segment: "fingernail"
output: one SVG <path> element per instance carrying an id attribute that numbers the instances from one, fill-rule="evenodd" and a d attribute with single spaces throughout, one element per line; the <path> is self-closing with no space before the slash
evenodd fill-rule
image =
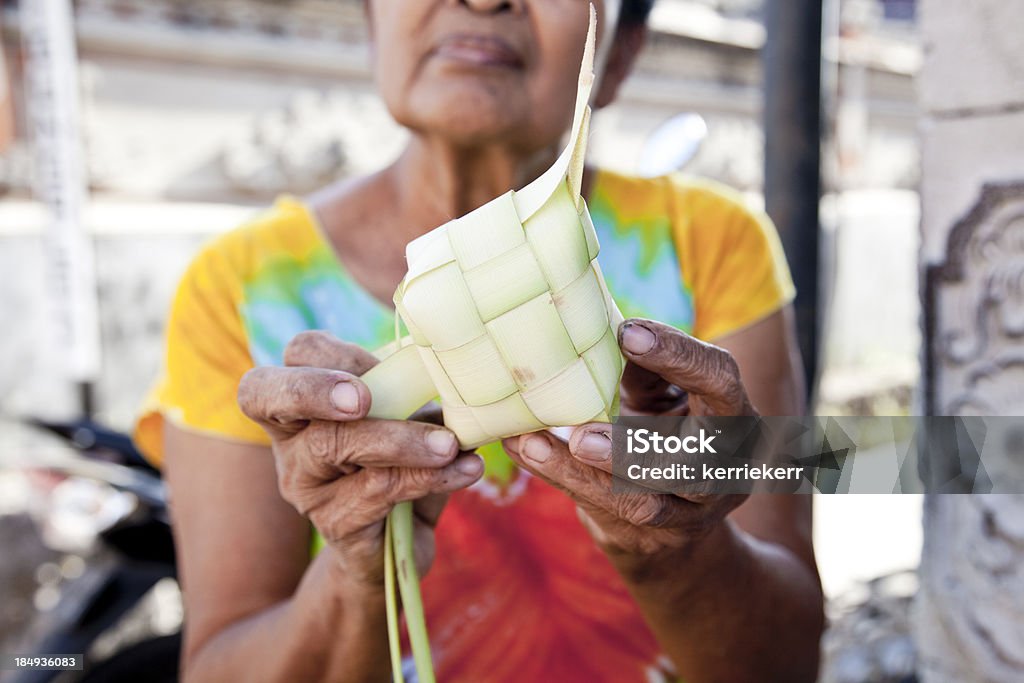
<path id="1" fill-rule="evenodd" d="M 525 439 L 525 443 L 522 443 L 522 453 L 524 457 L 533 462 L 539 464 L 545 463 L 550 457 L 552 453 L 552 449 L 547 439 L 539 436 L 534 436 Z"/>
<path id="2" fill-rule="evenodd" d="M 576 450 L 576 455 L 584 459 L 596 462 L 605 462 L 611 457 L 611 442 L 607 435 L 602 432 L 588 432 L 581 440 Z"/>
<path id="3" fill-rule="evenodd" d="M 483 465 L 482 459 L 476 456 L 462 458 L 455 466 L 457 471 L 463 475 L 475 477 L 482 473 Z"/>
<path id="4" fill-rule="evenodd" d="M 354 413 L 358 412 L 360 405 L 360 399 L 359 392 L 356 386 L 349 382 L 339 382 L 333 388 L 331 392 L 331 399 L 336 408 L 345 413 Z"/>
<path id="5" fill-rule="evenodd" d="M 441 429 L 436 429 L 431 431 L 426 435 L 425 439 L 428 449 L 436 455 L 442 457 L 450 456 L 455 451 L 455 435 L 449 431 Z"/>
<path id="6" fill-rule="evenodd" d="M 642 355 L 647 353 L 652 350 L 656 342 L 656 337 L 653 332 L 642 326 L 634 324 L 627 324 L 624 328 L 622 334 L 622 345 L 628 352 L 638 355 Z"/>

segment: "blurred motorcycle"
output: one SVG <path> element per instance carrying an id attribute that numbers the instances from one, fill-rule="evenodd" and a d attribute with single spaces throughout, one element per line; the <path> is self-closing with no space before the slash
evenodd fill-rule
<path id="1" fill-rule="evenodd" d="M 57 436 L 81 454 L 47 466 L 45 472 L 62 478 L 52 492 L 58 503 L 52 506 L 50 522 L 60 528 L 82 530 L 82 510 L 88 508 L 88 522 L 94 525 L 97 562 L 90 561 L 82 575 L 62 585 L 55 605 L 33 626 L 34 638 L 28 650 L 17 654 L 27 656 L 82 653 L 86 655 L 83 671 L 22 670 L 15 673 L 11 683 L 41 683 L 59 680 L 80 683 L 177 682 L 181 641 L 180 630 L 166 635 L 146 636 L 124 647 L 114 648 L 111 655 L 96 656 L 97 644 L 120 626 L 160 582 L 176 581 L 177 573 L 165 491 L 159 473 L 145 461 L 127 436 L 85 419 L 68 422 L 29 420 L 29 424 Z M 117 495 L 97 495 L 104 490 Z"/>

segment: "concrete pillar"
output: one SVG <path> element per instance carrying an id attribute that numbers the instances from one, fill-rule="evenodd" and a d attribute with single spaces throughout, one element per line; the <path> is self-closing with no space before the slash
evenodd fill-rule
<path id="1" fill-rule="evenodd" d="M 919 84 L 923 112 L 922 265 L 925 316 L 924 407 L 931 414 L 1024 415 L 1024 43 L 1019 39 L 1024 12 L 1023 0 L 976 0 L 958 3 L 923 0 L 921 16 L 926 58 Z M 929 683 L 961 681 L 1024 681 L 1024 497 L 1012 495 L 934 496 L 926 499 L 924 545 L 916 619 L 921 679 Z"/>

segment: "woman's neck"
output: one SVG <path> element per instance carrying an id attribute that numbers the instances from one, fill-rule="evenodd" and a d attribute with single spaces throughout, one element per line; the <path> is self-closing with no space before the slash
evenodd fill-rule
<path id="1" fill-rule="evenodd" d="M 488 148 L 465 151 L 415 136 L 395 163 L 373 176 L 340 183 L 313 195 L 310 201 L 335 251 L 355 279 L 382 302 L 387 301 L 406 271 L 404 248 L 407 243 L 436 227 L 465 214 L 509 190 L 523 187 L 545 170 L 555 160 L 555 148 L 533 155 L 517 155 L 504 148 Z M 584 174 L 584 195 L 589 185 L 589 173 Z"/>
<path id="2" fill-rule="evenodd" d="M 505 147 L 496 146 L 461 149 L 444 142 L 425 137 L 414 136 L 401 156 L 383 175 L 393 197 L 396 228 L 407 242 L 435 227 L 465 214 L 512 189 L 522 188 L 541 173 L 555 160 L 555 148 L 532 154 L 524 154 Z"/>

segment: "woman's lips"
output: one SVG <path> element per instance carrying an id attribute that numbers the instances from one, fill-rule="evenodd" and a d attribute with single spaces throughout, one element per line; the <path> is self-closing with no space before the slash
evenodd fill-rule
<path id="1" fill-rule="evenodd" d="M 494 37 L 469 35 L 457 35 L 446 38 L 439 42 L 433 51 L 433 55 L 446 59 L 470 65 L 512 68 L 519 68 L 523 66 L 523 61 L 518 52 L 502 39 Z"/>

